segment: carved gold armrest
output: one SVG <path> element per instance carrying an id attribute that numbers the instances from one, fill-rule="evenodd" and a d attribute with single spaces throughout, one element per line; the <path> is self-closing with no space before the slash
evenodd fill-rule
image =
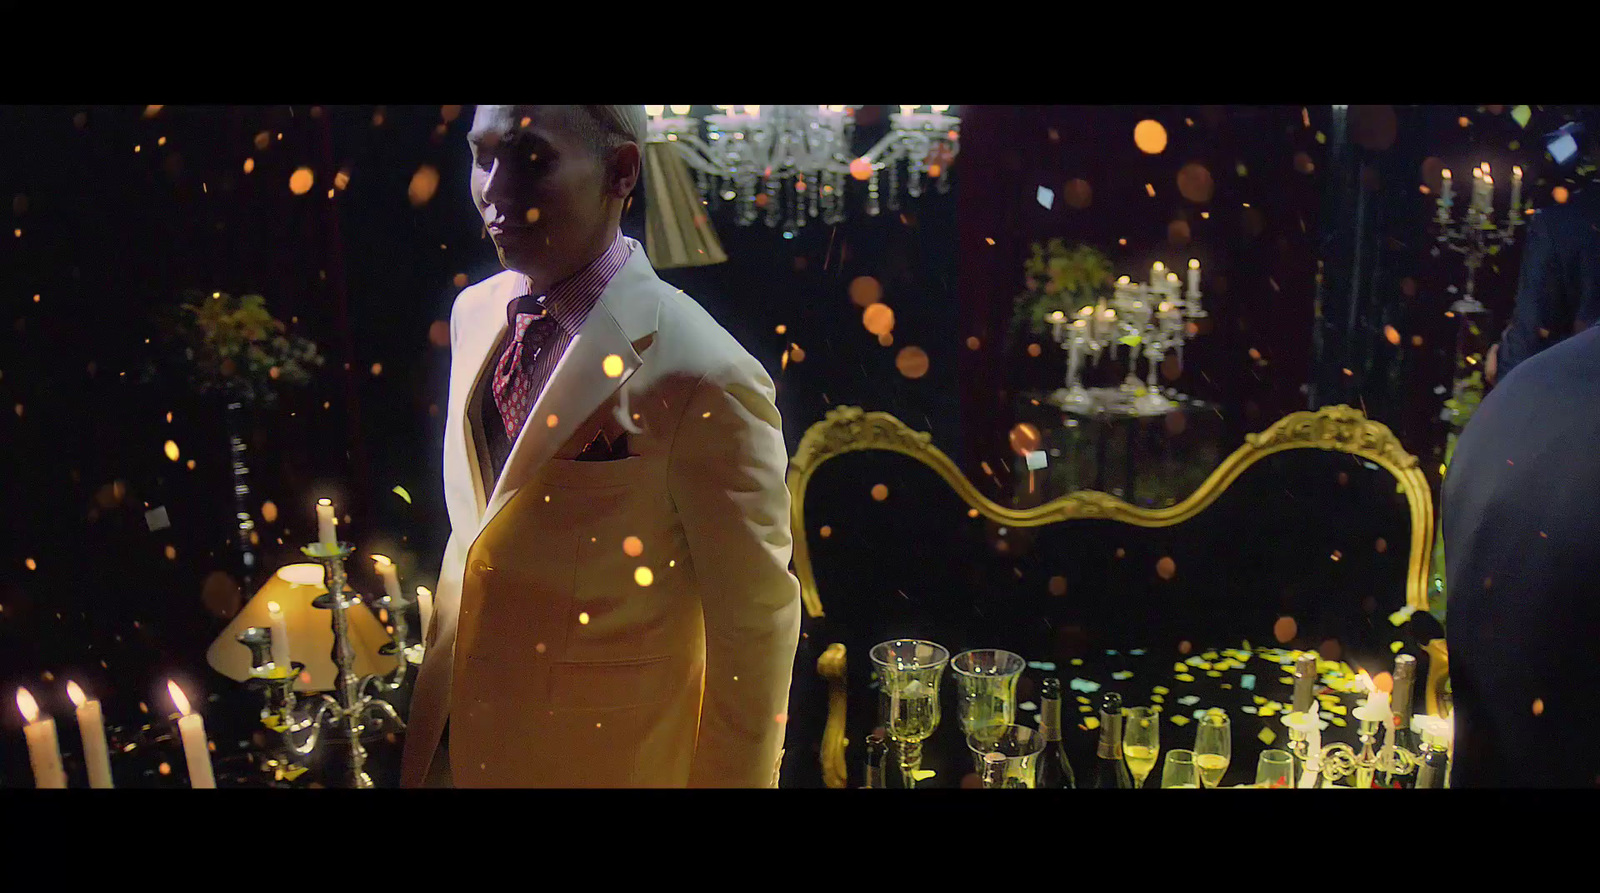
<path id="1" fill-rule="evenodd" d="M 1447 715 L 1444 698 L 1448 677 L 1449 660 L 1446 639 L 1440 638 L 1426 643 L 1423 648 L 1430 658 L 1430 662 L 1426 688 L 1426 706 L 1429 714 L 1441 717 Z"/>
<path id="2" fill-rule="evenodd" d="M 848 773 L 845 759 L 847 699 L 846 648 L 842 643 L 832 643 L 818 659 L 818 673 L 827 680 L 829 692 L 828 716 L 824 730 L 820 757 L 823 779 L 828 788 L 846 788 L 848 783 Z"/>

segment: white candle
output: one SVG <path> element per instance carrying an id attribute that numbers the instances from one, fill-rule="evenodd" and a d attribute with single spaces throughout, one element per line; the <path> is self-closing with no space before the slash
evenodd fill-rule
<path id="1" fill-rule="evenodd" d="M 1471 205 L 1471 209 L 1475 211 L 1481 211 L 1483 204 L 1483 173 L 1481 168 L 1475 168 L 1473 172 L 1474 180 Z"/>
<path id="2" fill-rule="evenodd" d="M 289 639 L 286 621 L 286 616 L 277 602 L 269 600 L 268 607 L 271 628 L 271 646 L 272 660 L 281 673 L 286 675 L 292 673 L 292 664 L 290 656 Z"/>
<path id="3" fill-rule="evenodd" d="M 54 719 L 48 718 L 40 719 L 37 704 L 27 689 L 19 688 L 16 698 L 16 702 L 26 721 L 25 733 L 33 773 L 37 788 L 63 789 L 68 786 L 61 757 Z"/>
<path id="4" fill-rule="evenodd" d="M 75 705 L 89 781 L 91 788 L 109 789 L 113 787 L 109 763 L 108 748 L 104 727 L 102 710 L 99 700 L 88 699 L 82 688 L 70 680 L 67 685 L 69 696 Z"/>
<path id="5" fill-rule="evenodd" d="M 1158 286 L 1163 282 L 1165 267 L 1161 261 L 1158 261 L 1153 264 L 1151 273 L 1150 284 L 1153 286 Z"/>
<path id="6" fill-rule="evenodd" d="M 382 555 L 372 556 L 384 585 L 386 594 L 393 599 L 397 605 L 402 596 L 396 568 L 391 559 Z"/>
<path id="7" fill-rule="evenodd" d="M 318 520 L 319 542 L 328 546 L 336 546 L 338 542 L 334 509 L 329 499 L 324 499 L 319 500 L 316 508 Z"/>
<path id="8" fill-rule="evenodd" d="M 1453 207 L 1453 181 L 1451 173 L 1449 169 L 1443 169 L 1442 176 L 1443 194 L 1442 196 L 1443 208 L 1447 210 Z"/>
<path id="9" fill-rule="evenodd" d="M 1522 169 L 1518 166 L 1514 166 L 1513 171 L 1513 175 L 1511 199 L 1511 211 L 1513 215 L 1518 211 L 1522 184 Z"/>
<path id="10" fill-rule="evenodd" d="M 425 643 L 433 611 L 433 593 L 424 586 L 417 586 L 417 593 L 420 619 L 422 630 L 423 640 Z"/>
<path id="11" fill-rule="evenodd" d="M 183 715 L 178 722 L 192 788 L 212 788 L 216 787 L 203 721 L 199 715 L 191 712 L 188 700 L 175 683 L 169 680 L 168 689 L 175 704 Z"/>
<path id="12" fill-rule="evenodd" d="M 1199 297 L 1200 262 L 1196 259 L 1191 259 L 1189 263 L 1187 297 L 1192 300 Z"/>

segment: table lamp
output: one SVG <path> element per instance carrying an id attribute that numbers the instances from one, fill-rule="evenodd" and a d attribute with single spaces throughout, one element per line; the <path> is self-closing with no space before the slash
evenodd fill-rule
<path id="1" fill-rule="evenodd" d="M 281 612 L 288 635 L 290 661 L 304 663 L 305 669 L 295 686 L 297 692 L 332 691 L 336 686 L 337 670 L 332 658 L 334 639 L 329 611 L 311 606 L 314 598 L 326 593 L 323 566 L 313 563 L 298 563 L 279 569 L 211 644 L 206 656 L 209 664 L 220 673 L 241 683 L 252 677 L 252 650 L 236 638 L 249 627 L 273 628 L 268 604 L 275 603 Z M 381 656 L 378 649 L 392 641 L 381 622 L 363 600 L 360 609 L 348 609 L 349 637 L 354 656 L 353 673 L 359 678 L 370 674 L 385 675 L 396 670 L 399 655 Z"/>

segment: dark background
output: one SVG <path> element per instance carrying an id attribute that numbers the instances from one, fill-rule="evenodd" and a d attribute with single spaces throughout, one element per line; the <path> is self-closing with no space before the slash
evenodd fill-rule
<path id="1" fill-rule="evenodd" d="M 237 708 L 239 730 L 249 730 L 254 697 L 206 667 L 203 651 L 244 599 L 222 406 L 166 372 L 145 378 L 160 349 L 154 319 L 187 289 L 263 295 L 274 314 L 320 345 L 328 361 L 310 384 L 250 413 L 247 440 L 260 569 L 283 566 L 312 535 L 315 498 L 332 497 L 360 550 L 394 556 L 406 590 L 433 584 L 447 531 L 439 478 L 449 310 L 457 292 L 499 270 L 467 192 L 469 106 L 0 106 L 0 178 L 11 197 L 12 226 L 0 233 L 0 518 L 0 786 L 31 784 L 10 693 L 23 684 L 60 723 L 64 750 L 78 749 L 64 680 L 72 677 L 104 702 L 109 725 L 170 733 L 166 678 Z M 789 447 L 835 403 L 890 411 L 922 430 L 977 478 L 979 463 L 1006 459 L 1016 396 L 1030 387 L 1059 387 L 1060 354 L 1005 353 L 1004 332 L 1029 242 L 1055 236 L 1096 245 L 1135 278 L 1155 260 L 1202 259 L 1211 329 L 1194 342 L 1177 387 L 1220 406 L 1228 450 L 1243 435 L 1313 401 L 1363 403 L 1425 458 L 1443 441 L 1434 386 L 1448 382 L 1455 347 L 1442 286 L 1460 267 L 1426 257 L 1431 198 L 1419 192 L 1425 155 L 1440 155 L 1454 171 L 1534 153 L 1506 148 L 1523 131 L 1494 107 L 1352 107 L 1360 163 L 1374 168 L 1363 186 L 1382 198 L 1385 260 L 1364 288 L 1354 326 L 1317 321 L 1316 260 L 1344 205 L 1327 156 L 1328 106 L 966 106 L 955 188 L 868 219 L 853 199 L 847 225 L 804 227 L 793 240 L 765 227 L 717 226 L 731 263 L 661 274 L 699 300 L 775 374 Z M 864 329 L 848 285 L 860 275 L 877 278 L 898 322 L 888 348 Z M 1481 295 L 1503 321 L 1515 275 L 1515 253 L 1481 276 Z M 1207 166 L 1216 190 L 1206 203 L 1179 196 L 1174 176 L 1190 160 Z M 1165 152 L 1147 156 L 1132 144 L 1135 124 L 1159 119 L 1170 137 Z M 913 380 L 897 371 L 896 355 L 913 345 L 930 356 L 928 374 Z M 884 105 L 859 113 L 858 151 L 884 132 Z M 437 192 L 416 204 L 407 192 L 423 164 L 438 171 Z M 1066 179 L 1089 181 L 1093 200 L 1081 209 L 1065 202 Z M 305 165 L 315 180 L 304 196 L 289 191 L 290 173 Z M 641 191 L 623 229 L 640 239 L 645 209 Z M 367 561 L 351 566 L 358 589 L 379 589 Z M 1550 201 L 1531 170 L 1524 189 L 1537 205 Z M 171 526 L 151 530 L 145 512 L 164 507 Z M 1057 191 L 1053 210 L 1036 204 L 1038 185 Z M 1174 219 L 1188 223 L 1190 243 L 1171 237 Z M 1398 348 L 1382 340 L 1390 323 L 1406 338 Z M 167 439 L 179 445 L 179 462 L 163 455 Z M 1324 385 L 1330 368 L 1354 373 Z M 1399 122 L 1385 143 L 1385 114 Z"/>

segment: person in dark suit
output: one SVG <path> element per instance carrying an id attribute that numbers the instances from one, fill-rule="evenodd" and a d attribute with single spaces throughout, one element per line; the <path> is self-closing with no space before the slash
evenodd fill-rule
<path id="1" fill-rule="evenodd" d="M 1447 632 L 1455 725 L 1454 787 L 1590 787 L 1600 784 L 1600 686 L 1595 677 L 1600 668 L 1600 327 L 1592 327 L 1518 364 L 1482 402 L 1460 437 L 1444 483 L 1442 517 L 1448 593 Z"/>
<path id="2" fill-rule="evenodd" d="M 1574 122 L 1546 136 L 1546 144 L 1560 171 L 1568 175 L 1572 195 L 1567 202 L 1536 211 L 1529 220 L 1513 316 L 1499 343 L 1491 348 L 1486 360 L 1486 376 L 1492 385 L 1534 354 L 1600 321 L 1600 185 L 1589 185 L 1583 171 L 1594 166 L 1593 144 L 1581 122 Z"/>

